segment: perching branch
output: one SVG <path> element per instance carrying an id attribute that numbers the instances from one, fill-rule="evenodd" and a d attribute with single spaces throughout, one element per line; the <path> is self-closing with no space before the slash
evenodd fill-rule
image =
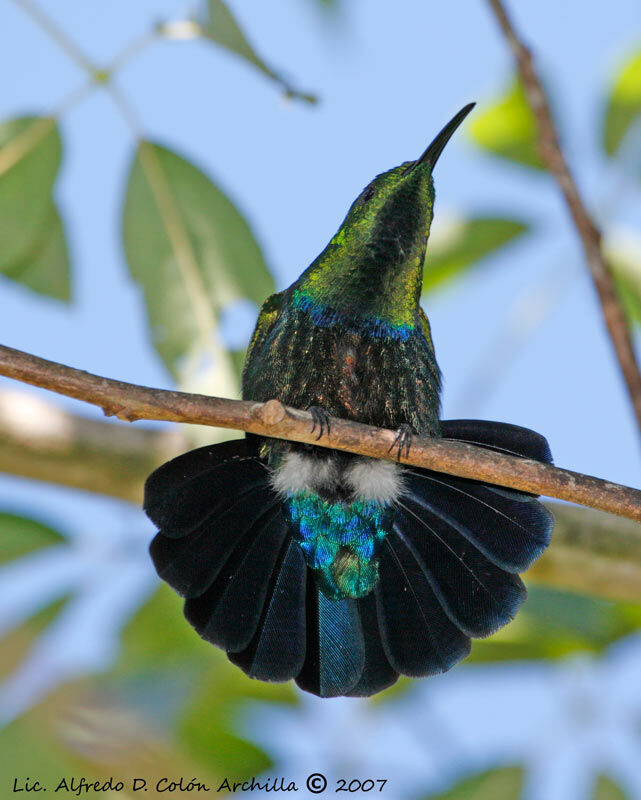
<path id="1" fill-rule="evenodd" d="M 0 471 L 114 497 L 141 505 L 144 481 L 152 470 L 188 447 L 187 439 L 175 431 L 143 429 L 81 417 L 25 392 L 9 391 L 0 394 Z M 601 512 L 554 502 L 547 502 L 556 519 L 553 541 L 550 547 L 525 576 L 528 581 L 616 600 L 639 602 L 641 598 L 641 530 L 635 522 Z"/>
<path id="2" fill-rule="evenodd" d="M 351 452 L 370 457 L 394 460 L 396 454 L 391 450 L 396 436 L 395 432 L 331 417 L 331 433 L 318 440 L 312 430 L 312 416 L 307 412 L 284 407 L 277 399 L 262 403 L 232 400 L 150 388 L 108 379 L 42 359 L 11 348 L 0 346 L 0 374 L 102 407 L 106 415 L 129 421 L 143 419 L 193 423 L 233 429 Z M 527 459 L 503 454 L 460 442 L 441 439 L 415 437 L 408 457 L 402 459 L 403 463 L 570 501 L 641 521 L 641 491 Z"/>
<path id="3" fill-rule="evenodd" d="M 580 238 L 589 270 L 598 296 L 606 326 L 631 400 L 638 425 L 641 430 L 641 377 L 627 321 L 616 291 L 612 274 L 601 247 L 601 234 L 591 217 L 583 201 L 563 153 L 545 91 L 534 67 L 531 53 L 518 36 L 506 12 L 501 0 L 488 0 L 504 35 L 514 55 L 529 103 L 537 121 L 540 153 L 544 163 L 560 187 Z"/>

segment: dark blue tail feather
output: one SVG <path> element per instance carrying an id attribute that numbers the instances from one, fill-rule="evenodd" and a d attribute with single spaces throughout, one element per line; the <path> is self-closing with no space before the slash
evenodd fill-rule
<path id="1" fill-rule="evenodd" d="M 306 656 L 306 629 L 305 600 L 308 571 L 299 545 L 289 537 L 282 547 L 278 563 L 272 574 L 257 629 L 248 647 L 239 652 L 228 652 L 228 657 L 250 677 L 265 681 L 280 682 L 292 679 L 300 673 Z M 253 591 L 255 587 L 247 587 L 247 591 Z"/>
<path id="2" fill-rule="evenodd" d="M 305 690 L 322 697 L 332 697 L 346 695 L 358 682 L 362 674 L 365 660 L 365 644 L 357 602 L 353 599 L 331 600 L 322 593 L 314 581 L 309 581 L 307 596 L 307 651 L 304 665 L 296 680 L 297 684 Z"/>
<path id="3" fill-rule="evenodd" d="M 248 647 L 257 628 L 266 598 L 268 588 L 280 551 L 288 534 L 288 528 L 279 508 L 272 507 L 258 518 L 255 526 L 242 540 L 222 568 L 216 579 L 205 593 L 186 602 L 184 612 L 187 619 L 196 629 L 203 638 L 227 651 L 238 652 Z"/>

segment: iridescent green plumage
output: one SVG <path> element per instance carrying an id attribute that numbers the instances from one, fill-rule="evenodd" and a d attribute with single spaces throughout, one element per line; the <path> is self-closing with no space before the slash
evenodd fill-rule
<path id="1" fill-rule="evenodd" d="M 440 380 L 428 326 L 419 305 L 425 249 L 432 216 L 434 193 L 430 167 L 409 162 L 375 178 L 354 203 L 339 230 L 322 253 L 289 289 L 268 299 L 263 306 L 248 353 L 243 380 L 243 396 L 261 401 L 276 397 L 293 406 L 319 405 L 332 414 L 387 427 L 409 424 L 416 432 L 437 434 Z M 417 386 L 415 374 L 424 378 Z"/>
<path id="2" fill-rule="evenodd" d="M 415 433 L 438 436 L 440 379 L 427 320 L 420 306 L 423 267 L 434 202 L 432 168 L 445 142 L 469 109 L 456 117 L 419 160 L 400 165 L 376 177 L 352 204 L 341 226 L 324 250 L 290 288 L 264 302 L 248 354 L 243 377 L 243 397 L 264 401 L 274 397 L 294 407 L 320 406 L 329 414 L 388 428 L 406 426 Z M 316 491 L 286 492 L 286 507 L 309 566 L 316 571 L 322 591 L 332 598 L 365 596 L 376 584 L 378 549 L 393 519 L 384 503 L 372 504 L 337 487 L 320 486 Z M 265 441 L 272 469 L 281 471 L 286 454 L 299 446 Z M 366 547 L 341 544 L 341 536 L 353 524 Z M 353 503 L 365 505 L 357 512 Z"/>

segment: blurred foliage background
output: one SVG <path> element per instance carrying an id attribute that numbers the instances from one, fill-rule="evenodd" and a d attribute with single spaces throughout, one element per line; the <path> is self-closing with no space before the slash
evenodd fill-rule
<path id="1" fill-rule="evenodd" d="M 0 389 L 0 468 L 7 474 L 0 516 L 0 652 L 0 772 L 4 786 L 29 776 L 52 788 L 64 777 L 110 778 L 195 778 L 211 786 L 256 775 L 283 775 L 304 785 L 305 774 L 319 771 L 336 778 L 388 778 L 385 796 L 466 799 L 641 798 L 640 606 L 535 586 L 518 620 L 490 639 L 475 643 L 470 661 L 450 675 L 418 685 L 405 681 L 372 701 L 314 701 L 285 686 L 269 686 L 250 681 L 188 628 L 178 598 L 154 577 L 145 549 L 151 533 L 136 504 L 146 472 L 171 455 L 229 432 L 142 426 L 139 432 L 99 420 L 86 410 L 3 382 Z M 17 48 L 45 74 L 60 57 L 74 65 L 73 82 L 63 70 L 60 83 L 74 88 L 51 95 L 34 110 L 34 92 L 20 105 L 20 62 L 12 65 L 0 133 L 0 264 L 4 343 L 69 362 L 59 327 L 64 316 L 68 339 L 87 340 L 88 355 L 79 366 L 114 377 L 237 397 L 243 354 L 257 308 L 267 294 L 291 281 L 311 257 L 371 174 L 351 175 L 336 117 L 315 140 L 311 131 L 334 106 L 331 81 L 316 97 L 313 76 L 331 68 L 318 60 L 305 72 L 305 52 L 293 49 L 302 76 L 272 44 L 270 56 L 260 37 L 267 13 L 254 4 L 211 0 L 190 11 L 167 2 L 145 4 L 147 27 L 116 8 L 119 47 L 109 58 L 74 37 L 71 23 L 81 4 L 15 0 L 0 12 L 5 37 L 28 36 Z M 601 366 L 610 353 L 592 354 L 584 329 L 603 337 L 598 311 L 589 299 L 579 306 L 585 328 L 552 320 L 577 273 L 565 242 L 550 256 L 550 225 L 536 222 L 556 191 L 538 156 L 534 121 L 506 54 L 501 54 L 502 83 L 482 87 L 484 98 L 467 128 L 467 159 L 461 171 L 439 175 L 451 210 L 438 215 L 425 266 L 425 303 L 443 330 L 455 295 L 460 322 L 444 348 L 448 365 L 474 340 L 458 389 L 471 417 L 513 368 L 533 357 L 528 341 L 551 329 L 540 345 L 552 372 L 517 378 L 526 419 L 514 410 L 513 419 L 549 431 L 527 404 L 555 406 L 562 430 L 573 407 L 590 435 L 595 418 L 587 396 L 613 386 L 604 438 L 613 450 L 594 444 L 594 464 L 618 463 L 617 437 L 629 443 L 632 427 L 618 378 Z M 638 180 L 641 168 L 641 18 L 623 2 L 612 21 L 618 47 L 614 68 L 599 51 L 590 55 L 601 77 L 598 108 L 590 108 L 588 144 L 577 147 L 576 168 L 596 160 L 585 178 L 631 325 L 641 324 L 641 247 Z M 99 171 L 74 182 L 74 198 L 61 201 L 60 183 L 78 145 L 78 132 L 101 126 L 100 115 L 85 128 L 67 122 L 98 90 L 108 97 L 110 113 L 126 130 L 118 191 L 105 210 Z M 353 85 L 372 83 L 353 43 L 367 48 L 371 31 L 346 0 L 298 0 L 302 10 L 276 3 L 277 26 L 293 41 L 302 19 Z M 394 95 L 399 81 L 426 111 L 430 130 L 416 130 L 415 110 L 370 106 L 363 136 L 387 114 L 386 130 L 411 131 L 416 152 L 462 103 L 460 74 L 440 117 L 430 109 L 425 79 L 439 77 L 427 50 L 407 56 L 416 67 L 409 75 L 389 57 L 386 84 L 373 81 L 368 98 Z M 190 124 L 164 134 L 155 107 L 180 117 L 186 107 L 173 75 L 193 82 L 202 115 L 212 106 L 215 119 L 204 126 L 256 144 L 245 165 L 215 153 L 226 179 L 219 181 L 197 155 Z M 107 292 L 94 259 L 77 242 L 82 208 L 116 250 L 129 296 Z M 311 149 L 271 155 L 259 142 L 264 135 L 307 137 L 342 177 L 336 188 L 304 173 Z M 265 248 L 247 206 L 283 202 L 281 240 L 318 228 L 298 249 Z M 393 19 L 390 37 L 425 20 L 407 1 L 399 11 L 372 10 L 380 29 Z M 573 386 L 566 339 L 585 342 L 587 384 Z M 573 81 L 544 73 L 567 142 L 564 88 Z M 153 49 L 161 51 L 152 69 L 131 79 L 140 103 L 129 98 L 127 67 Z M 457 41 L 451 17 L 429 4 L 439 35 Z M 451 209 L 463 183 L 477 192 L 476 210 Z M 237 171 L 257 198 L 240 205 L 233 178 Z M 638 482 L 637 441 L 626 456 L 628 483 Z M 199 49 L 193 60 L 179 63 L 178 41 Z M 552 206 L 553 223 L 573 234 L 560 207 Z M 235 69 L 242 76 L 223 103 L 219 98 Z M 285 102 L 277 127 L 263 108 Z M 573 8 L 599 26 L 600 8 Z M 543 30 L 552 5 L 535 11 Z M 87 303 L 90 282 L 104 303 Z M 482 166 L 472 182 L 465 171 L 476 160 Z M 501 320 L 477 334 L 480 318 Z M 555 390 L 531 397 L 548 379 Z M 31 477 L 68 488 L 41 488 Z M 329 210 L 321 221 L 317 193 Z M 273 267 L 280 253 L 293 263 Z M 260 95 L 242 93 L 255 81 Z M 381 153 L 374 169 L 390 167 Z M 482 196 L 496 182 L 490 204 Z M 129 789 L 102 796 L 129 797 Z M 180 790 L 158 796 L 193 796 Z"/>

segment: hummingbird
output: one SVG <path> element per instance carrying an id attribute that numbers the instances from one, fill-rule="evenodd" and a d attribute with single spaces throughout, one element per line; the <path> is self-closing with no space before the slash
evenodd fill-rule
<path id="1" fill-rule="evenodd" d="M 554 517 L 533 495 L 402 464 L 414 436 L 442 437 L 545 462 L 552 461 L 546 438 L 516 425 L 488 421 L 440 419 L 440 377 L 428 319 L 419 303 L 434 201 L 433 170 L 447 142 L 475 104 L 471 103 L 456 114 L 419 157 L 376 176 L 352 203 L 340 228 L 323 251 L 290 287 L 265 299 L 247 352 L 242 381 L 243 398 L 259 402 L 276 398 L 286 405 L 310 410 L 318 438 L 328 434 L 331 415 L 397 431 L 392 460 L 374 459 L 321 447 L 255 436 L 208 446 L 183 454 L 157 469 L 146 481 L 144 509 L 159 529 L 149 548 L 157 573 L 185 599 L 184 615 L 201 637 L 226 651 L 229 659 L 252 678 L 268 681 L 295 680 L 299 687 L 320 697 L 370 696 L 391 686 L 400 675 L 422 677 L 444 672 L 469 654 L 472 638 L 487 637 L 512 619 L 527 595 L 520 576 L 548 546 Z"/>

